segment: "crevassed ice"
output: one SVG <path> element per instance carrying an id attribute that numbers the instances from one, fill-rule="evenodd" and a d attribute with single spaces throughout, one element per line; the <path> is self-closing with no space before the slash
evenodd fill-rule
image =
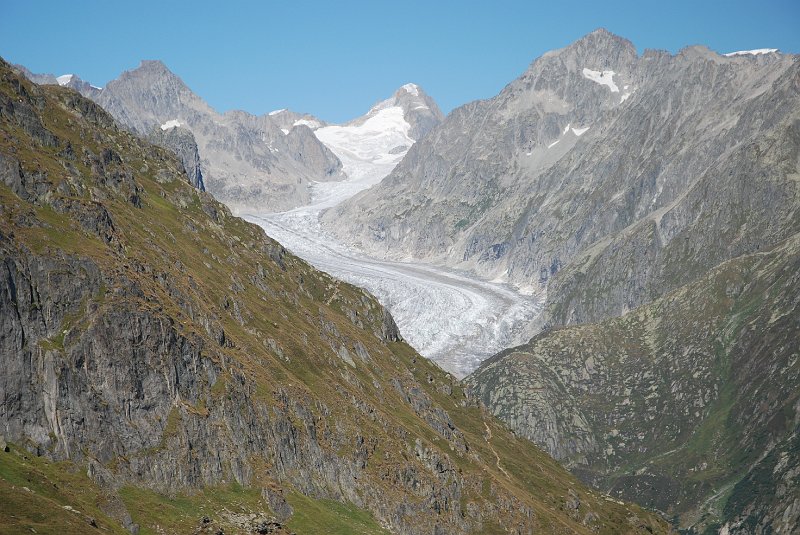
<path id="1" fill-rule="evenodd" d="M 607 86 L 613 92 L 619 92 L 619 89 L 612 79 L 616 72 L 612 71 L 596 71 L 586 68 L 584 68 L 582 72 L 584 77 L 599 84 Z"/>
<path id="2" fill-rule="evenodd" d="M 486 282 L 447 269 L 421 264 L 384 261 L 370 258 L 326 234 L 319 221 L 320 211 L 334 206 L 382 180 L 402 158 L 414 141 L 409 135 L 410 127 L 395 99 L 388 99 L 373 107 L 361 124 L 333 125 L 316 129 L 315 134 L 342 162 L 347 179 L 336 182 L 321 182 L 312 184 L 312 203 L 283 213 L 245 215 L 246 219 L 263 226 L 268 234 L 323 271 L 368 289 L 391 311 L 405 338 L 423 354 L 460 378 L 474 370 L 481 361 L 504 348 L 525 341 L 524 330 L 541 309 L 544 295 L 524 295 L 502 281 Z"/>

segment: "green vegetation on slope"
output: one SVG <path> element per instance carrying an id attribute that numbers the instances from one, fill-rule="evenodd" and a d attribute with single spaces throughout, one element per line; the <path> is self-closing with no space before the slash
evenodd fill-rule
<path id="1" fill-rule="evenodd" d="M 95 527 L 107 533 L 127 533 L 117 521 L 109 517 L 108 512 L 116 506 L 106 493 L 87 477 L 86 472 L 68 462 L 54 462 L 11 445 L 8 452 L 0 452 L 0 531 L 7 533 L 39 533 L 83 535 Z"/>

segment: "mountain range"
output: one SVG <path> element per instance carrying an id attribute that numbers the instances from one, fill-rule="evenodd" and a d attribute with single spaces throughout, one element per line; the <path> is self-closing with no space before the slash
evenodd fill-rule
<path id="1" fill-rule="evenodd" d="M 375 105 L 367 114 L 341 126 L 328 124 L 314 116 L 281 109 L 258 117 L 242 111 L 217 112 L 160 61 L 144 60 L 138 68 L 125 72 L 101 89 L 85 82 L 75 75 L 34 74 L 22 66 L 16 66 L 25 76 L 36 83 L 68 86 L 100 104 L 122 125 L 139 134 L 187 156 L 183 161 L 198 176 L 213 195 L 235 211 L 256 212 L 275 212 L 310 203 L 312 184 L 322 181 L 340 181 L 349 177 L 342 169 L 341 157 L 352 161 L 354 143 L 335 139 L 349 130 L 359 129 L 355 145 L 379 152 L 370 155 L 372 160 L 381 155 L 390 164 L 396 164 L 413 143 L 439 122 L 443 116 L 433 100 L 414 84 L 405 84 L 390 98 Z M 182 147 L 168 144 L 175 137 L 182 137 Z M 190 146 L 197 145 L 197 162 Z M 184 134 L 167 134 L 173 130 L 185 130 Z M 187 139 L 190 132 L 195 141 Z M 395 144 L 383 148 L 387 142 Z M 389 131 L 397 132 L 387 137 Z"/>
<path id="2" fill-rule="evenodd" d="M 173 154 L 120 127 L 106 111 L 67 87 L 33 85 L 0 61 L 0 256 L 0 348 L 5 372 L 0 376 L 2 436 L 0 456 L 0 522 L 11 531 L 82 533 L 93 530 L 142 533 L 321 533 L 333 530 L 364 533 L 485 533 L 545 531 L 563 533 L 667 533 L 668 527 L 658 517 L 635 506 L 619 503 L 587 488 L 531 443 L 516 437 L 466 397 L 459 383 L 404 344 L 390 315 L 368 293 L 316 271 L 192 184 L 181 161 Z"/>
<path id="3" fill-rule="evenodd" d="M 33 499 L 16 491 L 28 481 L 54 505 L 89 509 L 108 529 L 179 530 L 279 530 L 316 531 L 335 518 L 364 532 L 433 533 L 501 532 L 630 533 L 670 531 L 658 517 L 626 501 L 657 511 L 688 534 L 795 533 L 800 520 L 800 57 L 768 48 L 721 55 L 702 46 L 638 53 L 632 43 L 601 28 L 563 49 L 547 52 L 493 98 L 466 104 L 443 117 L 435 102 L 416 84 L 406 84 L 361 117 L 340 126 L 284 109 L 257 117 L 241 111 L 217 113 L 159 61 L 147 61 L 99 89 L 73 75 L 38 75 L 2 64 L 0 171 L 3 214 L 2 354 L 8 358 L 1 418 L 9 442 L 0 490 L 23 511 Z M 230 212 L 273 212 L 305 205 L 327 239 L 354 245 L 376 258 L 437 264 L 544 298 L 544 309 L 529 326 L 530 341 L 492 356 L 460 383 L 407 346 L 389 314 L 367 293 L 318 272 Z M 77 495 L 49 489 L 66 481 L 63 465 L 89 469 Z M 96 432 L 101 420 L 112 432 Z"/>

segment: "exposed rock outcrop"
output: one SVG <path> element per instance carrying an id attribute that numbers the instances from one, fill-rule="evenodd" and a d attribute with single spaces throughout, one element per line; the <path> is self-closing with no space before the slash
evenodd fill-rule
<path id="1" fill-rule="evenodd" d="M 159 127 L 154 129 L 147 139 L 153 143 L 172 150 L 182 162 L 187 174 L 190 184 L 204 192 L 205 188 L 198 149 L 195 139 L 190 130 L 180 127 L 175 127 L 163 128 Z"/>
<path id="2" fill-rule="evenodd" d="M 619 496 L 664 511 L 684 527 L 691 527 L 700 533 L 727 525 L 730 533 L 791 533 L 797 522 L 799 494 L 796 447 L 800 415 L 800 346 L 800 298 L 795 288 L 800 277 L 800 234 L 770 250 L 725 262 L 704 277 L 626 315 L 597 324 L 566 327 L 539 334 L 529 343 L 494 356 L 466 380 L 474 395 L 519 434 L 542 446 L 588 483 Z"/>

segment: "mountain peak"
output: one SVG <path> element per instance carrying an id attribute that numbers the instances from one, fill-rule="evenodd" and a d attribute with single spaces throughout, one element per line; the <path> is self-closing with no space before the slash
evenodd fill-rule
<path id="1" fill-rule="evenodd" d="M 616 34 L 602 27 L 600 27 L 587 34 L 577 41 L 576 44 L 585 41 L 591 42 L 596 44 L 601 43 L 611 43 L 626 46 L 634 47 L 633 43 L 627 39 Z"/>
<path id="2" fill-rule="evenodd" d="M 622 55 L 635 57 L 637 54 L 635 46 L 631 41 L 613 33 L 604 28 L 598 28 L 581 38 L 571 45 L 567 47 L 567 50 L 574 50 L 585 55 L 610 56 L 615 56 Z"/>
<path id="3" fill-rule="evenodd" d="M 561 49 L 555 49 L 544 53 L 531 64 L 526 75 L 532 75 L 553 61 L 560 62 L 572 72 L 580 72 L 584 68 L 595 70 L 612 70 L 616 72 L 624 72 L 629 70 L 638 57 L 637 50 L 632 42 L 603 28 L 598 28 L 582 37 L 573 43 Z"/>
<path id="4" fill-rule="evenodd" d="M 165 71 L 169 71 L 168 67 L 160 60 L 152 60 L 142 59 L 137 69 L 156 70 Z"/>
<path id="5" fill-rule="evenodd" d="M 72 81 L 75 76 L 76 75 L 70 74 L 63 74 L 65 75 L 58 76 L 56 79 L 59 85 L 63 86 L 67 85 L 70 81 Z"/>
<path id="6" fill-rule="evenodd" d="M 178 76 L 170 70 L 164 62 L 160 60 L 150 60 L 144 59 L 140 61 L 139 66 L 129 71 L 125 71 L 122 76 L 129 75 L 162 78 L 170 78 L 180 80 Z"/>
<path id="7" fill-rule="evenodd" d="M 405 120 L 411 125 L 410 136 L 414 139 L 418 139 L 434 126 L 440 122 L 444 117 L 435 101 L 418 85 L 414 83 L 406 83 L 396 90 L 390 98 L 375 105 L 368 115 L 388 107 L 396 106 L 402 109 Z"/>
<path id="8" fill-rule="evenodd" d="M 411 95 L 415 96 L 419 96 L 420 88 L 416 84 L 412 83 L 405 83 L 397 92 L 404 91 Z"/>

